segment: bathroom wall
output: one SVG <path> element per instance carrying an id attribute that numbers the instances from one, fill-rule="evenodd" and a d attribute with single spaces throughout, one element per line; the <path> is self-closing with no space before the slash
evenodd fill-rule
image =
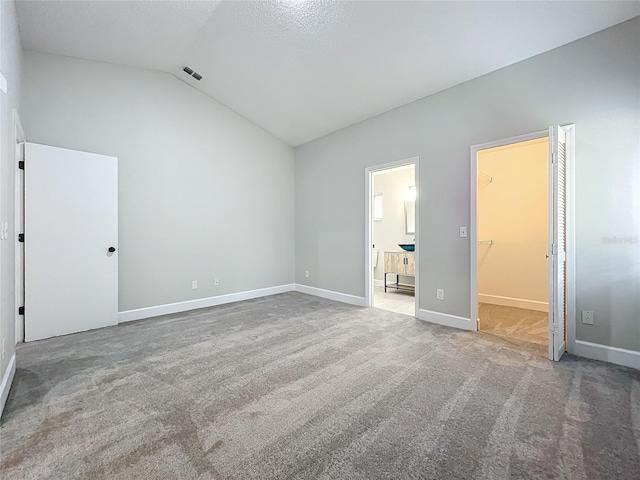
<path id="1" fill-rule="evenodd" d="M 415 185 L 415 166 L 410 166 L 374 174 L 372 194 L 382 193 L 383 199 L 383 220 L 373 221 L 373 243 L 379 252 L 378 265 L 374 270 L 375 283 L 382 286 L 384 277 L 384 251 L 402 251 L 398 244 L 414 243 L 415 234 L 405 235 L 405 222 L 404 203 L 409 193 L 409 187 Z M 411 279 L 405 279 L 405 283 L 411 283 Z"/>
<path id="2" fill-rule="evenodd" d="M 527 142 L 484 150 L 478 152 L 478 183 L 477 208 L 478 250 L 478 302 L 504 305 L 543 311 L 548 311 L 548 262 L 546 258 L 548 238 L 548 137 Z M 494 244 L 482 244 L 487 240 L 492 240 Z"/>

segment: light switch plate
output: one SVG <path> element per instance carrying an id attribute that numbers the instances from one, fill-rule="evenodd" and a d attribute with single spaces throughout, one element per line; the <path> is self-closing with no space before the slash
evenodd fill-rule
<path id="1" fill-rule="evenodd" d="M 459 232 L 460 230 L 460 237 L 463 238 L 467 238 L 467 227 L 460 227 Z"/>

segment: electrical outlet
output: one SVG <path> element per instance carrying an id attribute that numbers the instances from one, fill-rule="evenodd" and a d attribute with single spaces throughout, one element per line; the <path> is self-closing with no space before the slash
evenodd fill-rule
<path id="1" fill-rule="evenodd" d="M 436 289 L 436 299 L 439 300 L 444 300 L 444 290 L 442 289 Z"/>
<path id="2" fill-rule="evenodd" d="M 192 289 L 197 289 L 198 287 L 198 283 L 195 279 L 193 282 L 192 280 Z"/>
<path id="3" fill-rule="evenodd" d="M 582 313 L 582 323 L 585 324 L 590 325 L 594 325 L 594 313 L 593 311 L 589 311 L 583 310 Z"/>
<path id="4" fill-rule="evenodd" d="M 460 238 L 466 238 L 467 236 L 467 227 L 460 227 L 459 230 L 459 234 Z"/>
<path id="5" fill-rule="evenodd" d="M 309 278 L 310 274 L 309 275 L 309 271 L 306 271 L 304 272 L 305 278 Z"/>
<path id="6" fill-rule="evenodd" d="M 217 277 L 215 278 L 214 279 L 214 286 L 219 286 L 219 278 Z"/>

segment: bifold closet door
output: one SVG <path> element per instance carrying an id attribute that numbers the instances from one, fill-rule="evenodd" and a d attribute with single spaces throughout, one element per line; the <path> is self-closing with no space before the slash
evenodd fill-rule
<path id="1" fill-rule="evenodd" d="M 26 143 L 25 151 L 25 340 L 30 341 L 117 324 L 118 300 L 118 209 L 117 158 L 113 157 L 35 144 Z"/>
<path id="2" fill-rule="evenodd" d="M 549 287 L 549 359 L 559 361 L 565 351 L 566 299 L 566 163 L 566 136 L 564 130 L 559 126 L 551 126 L 549 130 L 549 145 L 550 169 L 549 184 L 550 188 L 549 203 Z"/>

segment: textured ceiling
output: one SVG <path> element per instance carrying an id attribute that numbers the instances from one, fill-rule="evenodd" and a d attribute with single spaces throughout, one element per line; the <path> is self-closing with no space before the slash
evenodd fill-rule
<path id="1" fill-rule="evenodd" d="M 28 50 L 172 72 L 183 60 L 189 49 L 193 47 L 195 38 L 219 5 L 219 1 L 204 2 L 193 1 L 30 1 L 18 0 L 16 6 L 23 47 Z"/>
<path id="2" fill-rule="evenodd" d="M 292 145 L 298 145 L 354 123 L 559 46 L 639 15 L 640 2 L 538 2 L 345 2 L 283 0 L 266 2 L 234 1 L 212 2 L 183 1 L 122 2 L 76 1 L 18 2 L 17 9 L 24 49 L 168 71 L 216 99 Z M 199 82 L 185 75 L 180 69 L 185 63 L 205 77 Z"/>

